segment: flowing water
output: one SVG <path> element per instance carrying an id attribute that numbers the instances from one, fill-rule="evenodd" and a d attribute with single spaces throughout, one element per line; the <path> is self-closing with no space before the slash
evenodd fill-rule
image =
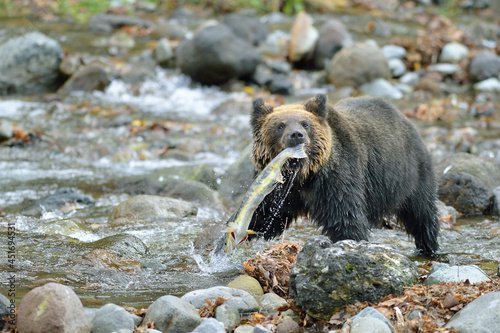
<path id="1" fill-rule="evenodd" d="M 175 222 L 112 226 L 107 224 L 108 216 L 116 205 L 130 197 L 126 189 L 116 189 L 115 183 L 128 177 L 149 174 L 156 171 L 205 165 L 221 176 L 251 141 L 248 112 L 220 112 L 219 106 L 236 101 L 250 106 L 251 96 L 244 92 L 225 91 L 217 87 L 200 87 L 176 71 L 157 68 L 154 77 L 139 85 L 116 80 L 103 92 L 66 96 L 59 101 L 43 102 L 42 96 L 0 98 L 0 119 L 15 122 L 22 130 L 39 134 L 40 140 L 12 146 L 0 145 L 0 205 L 6 213 L 0 220 L 0 279 L 4 285 L 12 273 L 16 279 L 16 297 L 19 301 L 28 290 L 50 279 L 72 286 L 87 306 L 99 306 L 108 302 L 139 307 L 148 305 L 158 297 L 167 294 L 179 296 L 191 290 L 225 284 L 237 274 L 240 263 L 279 240 L 267 242 L 259 240 L 242 247 L 232 258 L 208 257 L 193 250 L 194 239 L 208 227 L 225 220 L 236 207 L 225 210 L 200 204 L 198 215 Z M 457 226 L 443 230 L 440 239 L 442 254 L 440 260 L 460 265 L 474 263 L 493 275 L 500 260 L 500 224 L 498 219 L 479 217 L 459 220 Z M 136 235 L 148 248 L 142 260 L 143 268 L 137 271 L 97 267 L 89 255 L 95 248 L 95 243 L 109 235 Z M 56 210 L 43 210 L 39 216 L 26 215 L 23 209 L 35 200 L 45 197 L 61 187 L 76 187 L 95 198 L 95 205 L 78 209 Z M 372 240 L 393 245 L 414 259 L 414 244 L 402 230 L 373 230 Z M 92 39 L 86 32 L 78 33 L 75 28 L 55 26 L 51 34 L 60 40 L 77 40 L 69 44 L 68 49 L 84 49 Z M 301 220 L 284 234 L 284 240 L 303 242 L 321 231 Z M 165 146 L 177 147 L 183 144 L 198 147 L 188 158 L 165 157 L 160 152 Z M 454 129 L 420 124 L 426 140 L 432 138 L 435 132 L 450 134 Z M 14 245 L 15 261 L 9 261 L 9 227 L 15 227 Z M 428 141 L 434 156 L 450 154 L 454 152 Z M 485 145 L 480 153 L 498 158 L 499 152 L 491 149 L 495 145 Z M 57 229 L 49 223 L 69 219 L 72 227 Z M 0 27 L 1 36 L 6 37 L 5 31 L 23 31 L 17 26 Z M 487 132 L 494 140 L 500 136 L 498 129 L 493 133 Z M 159 124 L 169 129 L 157 131 L 152 124 Z M 134 127 L 135 121 L 148 125 Z"/>

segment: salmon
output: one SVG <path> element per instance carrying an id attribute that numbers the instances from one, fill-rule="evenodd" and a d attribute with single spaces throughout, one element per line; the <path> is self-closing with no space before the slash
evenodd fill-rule
<path id="1" fill-rule="evenodd" d="M 290 158 L 301 159 L 306 158 L 307 155 L 304 149 L 305 144 L 301 144 L 294 147 L 290 147 L 285 149 L 272 160 L 257 177 L 247 191 L 243 200 L 235 216 L 233 222 L 229 222 L 226 230 L 227 236 L 225 250 L 226 254 L 233 251 L 242 243 L 247 240 L 249 234 L 255 234 L 255 232 L 248 229 L 254 212 L 257 207 L 270 192 L 276 187 L 278 183 L 283 183 L 283 178 L 281 170 L 285 162 Z"/>

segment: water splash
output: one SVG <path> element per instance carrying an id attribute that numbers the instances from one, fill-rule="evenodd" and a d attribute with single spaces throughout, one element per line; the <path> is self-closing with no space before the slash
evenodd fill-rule
<path id="1" fill-rule="evenodd" d="M 192 258 L 193 258 L 203 274 L 210 275 L 220 273 L 224 273 L 238 271 L 240 264 L 233 261 L 233 257 L 227 256 L 224 251 L 218 251 L 212 250 L 206 258 L 196 250 L 193 244 L 191 242 L 190 249 L 190 253 Z"/>

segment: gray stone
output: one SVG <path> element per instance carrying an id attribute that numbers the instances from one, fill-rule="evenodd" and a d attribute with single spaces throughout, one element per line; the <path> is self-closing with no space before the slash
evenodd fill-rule
<path id="1" fill-rule="evenodd" d="M 348 240 L 338 242 L 334 244 L 325 236 L 315 236 L 308 241 L 298 255 L 296 264 L 290 273 L 290 294 L 297 305 L 301 307 L 311 316 L 318 319 L 328 319 L 341 305 L 354 303 L 360 301 L 378 302 L 382 297 L 391 294 L 399 294 L 403 292 L 403 288 L 416 282 L 418 274 L 415 264 L 409 259 L 386 246 Z"/>
<path id="2" fill-rule="evenodd" d="M 287 304 L 287 301 L 281 297 L 276 294 L 272 293 L 267 293 L 262 296 L 259 299 L 260 311 L 258 312 L 267 314 L 272 313 L 278 312 L 277 309 Z"/>
<path id="3" fill-rule="evenodd" d="M 167 197 L 148 195 L 138 195 L 128 199 L 115 207 L 109 217 L 108 222 L 112 225 L 117 225 L 135 223 L 148 223 L 158 221 L 178 221 L 185 217 L 197 215 L 197 208 L 194 204 L 185 201 Z"/>
<path id="4" fill-rule="evenodd" d="M 492 192 L 493 196 L 491 213 L 497 216 L 500 216 L 500 187 L 495 187 Z"/>
<path id="5" fill-rule="evenodd" d="M 420 76 L 415 72 L 408 72 L 399 78 L 399 82 L 410 86 L 415 86 L 419 83 L 420 79 Z"/>
<path id="6" fill-rule="evenodd" d="M 49 332 L 54 333 L 90 333 L 91 329 L 83 306 L 79 298 L 71 288 L 57 283 L 47 283 L 28 292 L 23 298 L 18 308 L 17 325 L 18 332 L 25 333 Z"/>
<path id="7" fill-rule="evenodd" d="M 234 331 L 234 333 L 252 333 L 254 328 L 253 326 L 246 324 L 245 324 L 237 327 Z"/>
<path id="8" fill-rule="evenodd" d="M 277 74 L 273 76 L 272 76 L 271 80 L 269 84 L 269 89 L 270 93 L 274 94 L 287 95 L 293 95 L 294 89 L 294 87 L 292 82 L 288 76 L 283 74 Z"/>
<path id="9" fill-rule="evenodd" d="M 314 68 L 320 69 L 324 69 L 330 61 L 336 52 L 337 53 L 343 47 L 348 46 L 352 44 L 352 38 L 345 26 L 341 21 L 334 19 L 328 19 L 321 27 L 319 31 L 319 37 L 314 50 L 313 56 Z"/>
<path id="10" fill-rule="evenodd" d="M 365 83 L 370 82 L 378 78 L 391 78 L 391 73 L 388 64 L 387 59 L 382 51 L 376 46 L 365 43 L 356 43 L 351 46 L 346 47 L 336 53 L 330 63 L 328 70 L 328 81 L 338 87 L 347 86 L 357 87 Z"/>
<path id="11" fill-rule="evenodd" d="M 276 333 L 297 333 L 301 332 L 301 329 L 297 322 L 293 320 L 289 319 L 284 319 L 281 323 L 277 325 L 276 329 Z"/>
<path id="12" fill-rule="evenodd" d="M 84 308 L 86 314 L 88 319 L 89 323 L 93 323 L 92 322 L 96 314 L 99 310 L 98 308 Z"/>
<path id="13" fill-rule="evenodd" d="M 485 272 L 475 265 L 451 266 L 445 263 L 439 263 L 432 269 L 429 275 L 423 284 L 425 285 L 429 285 L 452 282 L 458 282 L 467 280 L 471 283 L 476 283 L 480 282 L 489 281 L 490 279 Z"/>
<path id="14" fill-rule="evenodd" d="M 467 55 L 469 51 L 468 47 L 460 43 L 456 42 L 451 42 L 444 45 L 441 51 L 440 58 L 439 57 L 440 62 L 456 63 L 464 59 Z"/>
<path id="15" fill-rule="evenodd" d="M 226 333 L 226 331 L 223 324 L 216 319 L 212 318 L 207 318 L 198 326 L 191 332 L 194 333 Z"/>
<path id="16" fill-rule="evenodd" d="M 455 327 L 459 332 L 470 333 L 468 332 L 483 333 L 497 332 L 500 327 L 500 292 L 491 292 L 481 296 L 474 300 L 453 316 L 445 326 L 445 328 Z"/>
<path id="17" fill-rule="evenodd" d="M 225 327 L 227 327 L 230 329 L 234 328 L 240 321 L 240 315 L 238 309 L 225 303 L 223 303 L 223 304 L 217 307 L 215 313 L 215 317 L 218 321 L 223 323 Z"/>
<path id="18" fill-rule="evenodd" d="M 360 321 L 360 319 L 367 318 L 376 319 L 384 324 L 389 330 L 389 332 L 393 332 L 396 330 L 395 329 L 388 319 L 373 307 L 367 307 L 351 318 L 353 322 L 353 324 Z M 381 332 L 385 331 L 380 323 L 375 323 L 374 321 L 374 324 L 381 328 Z M 350 327 L 354 328 L 355 324 Z M 361 332 L 365 331 L 359 330 L 357 331 Z M 374 330 L 373 332 L 379 332 L 375 330 Z M 360 326 L 364 326 L 364 324 L 362 325 L 357 325 Z M 344 324 L 345 328 L 346 324 Z"/>
<path id="19" fill-rule="evenodd" d="M 134 320 L 132 314 L 128 313 L 125 309 L 113 303 L 109 303 L 100 308 L 95 315 L 91 323 L 92 333 L 132 333 L 134 329 Z"/>
<path id="20" fill-rule="evenodd" d="M 476 91 L 483 92 L 491 92 L 500 93 L 500 81 L 496 78 L 491 78 L 484 80 L 477 83 L 473 86 Z"/>
<path id="21" fill-rule="evenodd" d="M 15 304 L 11 306 L 11 303 L 9 299 L 4 295 L 0 293 L 0 330 L 4 327 L 5 323 L 11 319 L 14 319 L 16 318 L 14 313 L 12 313 L 12 318 L 10 316 L 11 308 L 14 312 L 15 308 Z M 7 285 L 5 289 L 8 289 Z"/>
<path id="22" fill-rule="evenodd" d="M 402 76 L 406 71 L 406 66 L 401 59 L 395 58 L 393 58 L 388 60 L 388 64 L 391 71 L 393 77 L 397 78 Z"/>
<path id="23" fill-rule="evenodd" d="M 442 63 L 437 63 L 439 64 L 434 64 L 427 67 L 427 71 L 430 72 L 437 72 L 441 74 L 448 75 L 452 75 L 456 73 L 458 69 L 458 65 L 456 64 Z"/>
<path id="24" fill-rule="evenodd" d="M 182 296 L 181 300 L 188 302 L 198 309 L 206 305 L 205 299 L 215 300 L 218 297 L 229 298 L 226 302 L 228 306 L 232 306 L 237 308 L 241 314 L 246 314 L 258 311 L 259 306 L 254 297 L 249 293 L 245 291 L 227 287 L 218 286 L 206 289 L 202 289 L 189 292 Z"/>
<path id="25" fill-rule="evenodd" d="M 394 58 L 398 59 L 402 59 L 406 54 L 406 49 L 400 46 L 389 44 L 388 44 L 381 47 L 382 52 L 383 52 L 387 59 L 394 59 Z"/>
<path id="26" fill-rule="evenodd" d="M 272 333 L 272 331 L 259 324 L 258 324 L 254 326 L 252 333 Z"/>
<path id="27" fill-rule="evenodd" d="M 7 140 L 11 138 L 13 134 L 13 123 L 9 122 L 11 121 L 4 120 L 0 120 L 0 142 Z"/>
<path id="28" fill-rule="evenodd" d="M 497 77 L 500 71 L 500 56 L 490 52 L 484 51 L 473 57 L 469 65 L 469 78 L 474 82 L 478 82 L 483 81 L 487 79 Z"/>
<path id="29" fill-rule="evenodd" d="M 168 295 L 159 298 L 149 306 L 144 321 L 145 323 L 154 322 L 157 329 L 165 333 L 180 333 L 189 332 L 195 329 L 202 321 L 202 320 L 196 309 L 190 304 L 177 297 Z"/>
<path id="30" fill-rule="evenodd" d="M 96 241 L 95 242 L 85 243 L 85 246 L 90 249 L 102 249 L 107 250 L 119 256 L 136 260 L 141 260 L 147 251 L 147 247 L 142 240 L 136 236 L 126 233 L 118 234 L 106 237 Z"/>
<path id="31" fill-rule="evenodd" d="M 148 28 L 153 27 L 154 23 L 151 21 L 132 16 L 109 14 L 98 14 L 91 17 L 88 24 L 91 31 L 102 32 L 112 32 L 113 30 L 121 28 L 125 26 L 134 26 Z"/>
<path id="32" fill-rule="evenodd" d="M 84 66 L 81 66 L 64 84 L 58 91 L 59 94 L 65 95 L 75 91 L 82 91 L 86 92 L 99 91 L 104 91 L 111 81 L 107 71 L 106 64 L 102 63 L 99 61 L 94 61 Z"/>
<path id="33" fill-rule="evenodd" d="M 379 78 L 367 83 L 362 84 L 360 87 L 360 91 L 371 96 L 386 98 L 395 99 L 401 99 L 403 96 L 402 92 L 394 87 L 385 79 Z"/>
<path id="34" fill-rule="evenodd" d="M 51 211 L 57 209 L 64 210 L 72 207 L 68 207 L 68 203 L 72 204 L 74 208 L 81 208 L 85 206 L 92 206 L 96 203 L 92 196 L 86 194 L 80 190 L 75 188 L 68 188 L 64 187 L 58 189 L 53 193 L 46 197 L 40 199 L 23 209 L 23 214 L 26 215 L 37 216 L 41 214 L 42 210 Z"/>
<path id="35" fill-rule="evenodd" d="M 161 65 L 168 65 L 173 58 L 174 54 L 169 42 L 167 38 L 163 38 L 158 41 L 156 46 L 154 56 L 155 54 L 155 60 Z"/>
<path id="36" fill-rule="evenodd" d="M 227 25 L 232 31 L 235 35 L 242 39 L 247 41 L 252 44 L 257 46 L 266 40 L 267 36 L 267 30 L 266 26 L 262 24 L 257 16 L 250 15 L 243 13 L 234 13 L 226 15 L 223 19 L 223 23 Z"/>
<path id="37" fill-rule="evenodd" d="M 59 65 L 62 59 L 63 51 L 58 42 L 39 32 L 31 32 L 19 37 L 11 38 L 0 46 L 0 95 L 10 94 L 14 93 L 21 94 L 27 94 L 46 91 L 56 88 L 59 74 Z"/>
<path id="38" fill-rule="evenodd" d="M 389 327 L 385 323 L 380 320 L 376 318 L 368 317 L 364 317 L 362 318 L 358 318 L 352 322 L 350 333 L 364 333 L 368 332 L 373 333 L 390 333 L 391 331 Z"/>
<path id="39" fill-rule="evenodd" d="M 250 77 L 261 60 L 260 53 L 248 42 L 234 35 L 230 28 L 223 24 L 217 24 L 205 28 L 200 31 L 190 40 L 185 40 L 179 44 L 176 50 L 176 57 L 177 65 L 183 73 L 189 76 L 194 80 L 204 84 L 219 84 L 224 83 L 234 78 Z"/>

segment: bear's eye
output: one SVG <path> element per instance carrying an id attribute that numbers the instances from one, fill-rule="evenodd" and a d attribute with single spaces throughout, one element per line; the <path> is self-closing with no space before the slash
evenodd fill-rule
<path id="1" fill-rule="evenodd" d="M 278 131 L 283 131 L 285 127 L 285 124 L 283 123 L 278 123 L 276 127 Z"/>
<path id="2" fill-rule="evenodd" d="M 304 121 L 302 122 L 301 123 L 301 124 L 304 129 L 308 129 L 310 125 L 309 124 L 308 122 Z"/>

